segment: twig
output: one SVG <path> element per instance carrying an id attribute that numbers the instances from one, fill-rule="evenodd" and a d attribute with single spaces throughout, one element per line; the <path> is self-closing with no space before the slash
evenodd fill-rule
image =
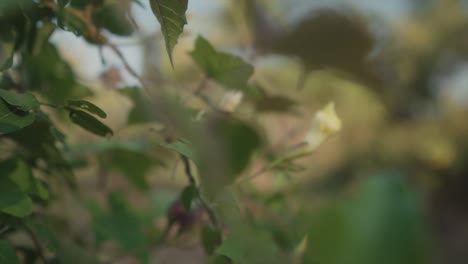
<path id="1" fill-rule="evenodd" d="M 185 170 L 186 175 L 188 178 L 190 184 L 195 187 L 197 197 L 203 207 L 206 211 L 210 220 L 211 223 L 216 227 L 218 227 L 218 221 L 215 213 L 213 210 L 206 201 L 205 201 L 197 187 L 195 178 L 192 173 L 189 159 L 183 155 L 181 154 L 180 156 L 183 162 Z"/>
<path id="2" fill-rule="evenodd" d="M 118 47 L 114 44 L 108 41 L 107 42 L 107 47 L 108 45 L 119 58 L 122 62 L 125 68 L 128 72 L 131 75 L 139 81 L 143 86 L 147 86 L 146 82 L 144 80 L 130 65 L 126 59 L 123 55 L 123 54 Z"/>
<path id="3" fill-rule="evenodd" d="M 33 231 L 27 224 L 23 223 L 22 225 L 27 234 L 29 235 L 32 241 L 37 252 L 38 256 L 42 261 L 45 264 L 49 263 L 48 262 L 47 259 L 44 254 L 40 243 Z"/>

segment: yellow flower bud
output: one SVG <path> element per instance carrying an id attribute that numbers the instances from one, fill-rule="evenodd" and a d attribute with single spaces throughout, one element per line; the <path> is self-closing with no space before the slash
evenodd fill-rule
<path id="1" fill-rule="evenodd" d="M 337 132 L 341 129 L 342 125 L 340 118 L 337 116 L 333 102 L 330 102 L 322 109 L 315 114 L 312 123 L 312 125 L 307 134 L 305 138 L 305 141 L 309 150 L 314 150 L 328 138 L 333 134 Z"/>

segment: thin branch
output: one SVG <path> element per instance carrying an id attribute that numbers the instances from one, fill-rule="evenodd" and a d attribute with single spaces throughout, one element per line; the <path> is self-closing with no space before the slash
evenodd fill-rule
<path id="1" fill-rule="evenodd" d="M 38 256 L 44 264 L 47 264 L 48 262 L 47 258 L 45 256 L 41 245 L 38 239 L 33 231 L 27 224 L 23 223 L 22 225 L 24 229 L 31 239 L 37 252 Z"/>
<path id="2" fill-rule="evenodd" d="M 183 162 L 185 170 L 186 175 L 191 185 L 195 187 L 197 197 L 203 207 L 206 211 L 210 220 L 211 223 L 216 227 L 218 227 L 218 221 L 215 213 L 211 207 L 209 205 L 204 199 L 201 194 L 199 188 L 197 187 L 195 178 L 191 170 L 190 161 L 188 158 L 181 154 L 180 156 Z"/>
<path id="3" fill-rule="evenodd" d="M 114 44 L 110 42 L 107 42 L 107 46 L 109 46 L 118 57 L 119 57 L 128 73 L 138 80 L 143 86 L 147 86 L 146 83 L 142 77 L 132 68 L 123 54 L 118 47 Z"/>

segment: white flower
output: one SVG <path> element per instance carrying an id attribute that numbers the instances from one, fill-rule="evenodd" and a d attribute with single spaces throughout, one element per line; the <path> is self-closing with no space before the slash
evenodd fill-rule
<path id="1" fill-rule="evenodd" d="M 220 108 L 225 111 L 230 113 L 234 112 L 243 99 L 243 93 L 240 91 L 229 91 L 224 94 L 224 95 L 220 103 Z"/>
<path id="2" fill-rule="evenodd" d="M 307 134 L 305 138 L 305 142 L 307 143 L 307 150 L 314 150 L 328 138 L 340 130 L 342 126 L 341 120 L 337 115 L 335 111 L 334 103 L 330 102 L 322 109 L 315 114 L 312 123 L 312 125 Z"/>

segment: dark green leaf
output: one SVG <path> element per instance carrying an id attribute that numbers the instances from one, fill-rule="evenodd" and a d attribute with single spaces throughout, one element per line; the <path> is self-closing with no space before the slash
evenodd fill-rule
<path id="1" fill-rule="evenodd" d="M 199 65 L 207 77 L 211 78 L 230 89 L 244 89 L 246 86 L 249 79 L 254 71 L 253 66 L 245 62 L 239 57 L 226 53 L 217 51 L 207 40 L 200 36 L 196 40 L 195 45 L 195 49 L 190 53 L 195 62 Z"/>
<path id="2" fill-rule="evenodd" d="M 202 228 L 201 233 L 201 238 L 205 252 L 208 255 L 212 255 L 217 247 L 221 245 L 222 241 L 222 238 L 221 233 L 219 230 L 208 225 L 204 225 Z"/>
<path id="3" fill-rule="evenodd" d="M 20 217 L 24 217 L 31 214 L 33 207 L 31 199 L 14 183 L 10 179 L 6 177 L 0 177 L 0 211 L 15 216 Z"/>
<path id="4" fill-rule="evenodd" d="M 163 143 L 159 145 L 162 147 L 167 148 L 175 151 L 179 153 L 192 160 L 195 160 L 195 156 L 193 151 L 193 147 L 188 143 L 180 141 L 173 143 Z"/>
<path id="5" fill-rule="evenodd" d="M 186 187 L 185 187 L 182 192 L 181 194 L 181 198 L 185 211 L 188 212 L 191 210 L 191 205 L 193 200 L 196 196 L 197 192 L 198 192 L 195 186 L 191 185 L 190 185 Z"/>
<path id="6" fill-rule="evenodd" d="M 29 220 L 26 224 L 31 229 L 41 242 L 43 242 L 49 248 L 54 251 L 54 252 L 59 250 L 61 245 L 60 241 L 50 229 L 45 225 L 35 222 Z"/>
<path id="7" fill-rule="evenodd" d="M 0 263 L 11 264 L 18 264 L 20 263 L 15 250 L 12 245 L 8 241 L 4 240 L 0 240 Z"/>
<path id="8" fill-rule="evenodd" d="M 429 239 L 421 205 L 414 193 L 401 176 L 397 175 L 389 175 L 385 174 L 372 177 L 367 179 L 359 185 L 351 199 L 343 200 L 334 205 L 316 212 L 310 220 L 311 225 L 308 236 L 309 240 L 304 263 L 353 264 L 372 264 L 376 263 L 389 264 L 419 264 L 427 263 L 427 247 Z"/>
<path id="9" fill-rule="evenodd" d="M 49 192 L 45 186 L 41 181 L 34 177 L 30 168 L 27 164 L 20 160 L 16 159 L 17 160 L 11 159 L 10 160 L 0 161 L 0 171 L 6 175 L 8 175 L 8 178 L 19 187 L 22 191 L 26 193 L 40 198 L 44 200 L 48 199 L 49 195 Z"/>
<path id="10" fill-rule="evenodd" d="M 188 0 L 150 0 L 150 4 L 153 12 L 159 22 L 161 26 L 161 30 L 165 39 L 166 49 L 170 59 L 171 64 L 173 65 L 172 52 L 174 48 L 177 43 L 178 38 L 183 31 L 184 26 L 187 22 L 185 14 L 188 4 Z"/>
<path id="11" fill-rule="evenodd" d="M 153 112 L 150 105 L 147 100 L 142 93 L 142 89 L 135 87 L 127 87 L 129 88 L 119 89 L 119 91 L 127 96 L 131 99 L 133 103 L 133 107 L 129 114 L 128 119 L 128 124 L 143 123 L 147 123 L 156 121 L 156 117 Z"/>
<path id="12" fill-rule="evenodd" d="M 111 129 L 100 121 L 91 115 L 83 111 L 79 110 L 71 110 L 69 115 L 72 122 L 89 131 L 90 132 L 103 137 L 110 135 L 114 135 Z"/>
<path id="13" fill-rule="evenodd" d="M 128 16 L 128 12 L 130 11 L 130 2 L 120 1 L 122 2 L 111 2 L 107 4 L 96 10 L 93 18 L 95 23 L 97 27 L 101 27 L 105 29 L 114 34 L 121 36 L 130 36 L 133 32 L 133 26 Z"/>
<path id="14" fill-rule="evenodd" d="M 21 111 L 22 110 L 15 109 L 10 106 L 2 100 L 0 98 L 0 134 L 4 134 L 12 132 L 21 129 L 30 125 L 34 122 L 35 118 L 34 114 Z"/>
<path id="15" fill-rule="evenodd" d="M 102 118 L 106 118 L 107 116 L 107 114 L 100 108 L 94 104 L 88 101 L 82 100 L 67 100 L 68 106 L 75 107 L 86 111 L 96 115 Z"/>
<path id="16" fill-rule="evenodd" d="M 36 98 L 30 93 L 26 92 L 27 93 L 18 93 L 9 91 L 2 89 L 0 89 L 0 96 L 6 103 L 19 109 L 26 112 L 32 110 L 37 109 L 40 105 Z"/>

